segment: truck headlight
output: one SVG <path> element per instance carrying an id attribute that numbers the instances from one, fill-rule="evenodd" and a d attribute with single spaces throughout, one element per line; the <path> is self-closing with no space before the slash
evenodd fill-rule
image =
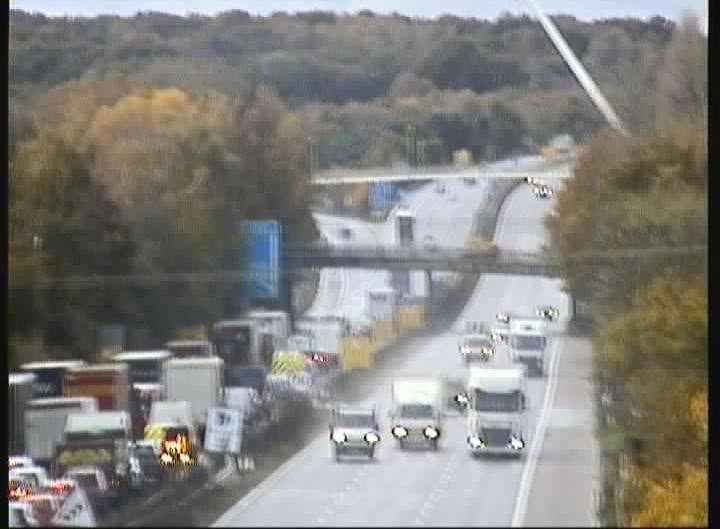
<path id="1" fill-rule="evenodd" d="M 482 348 L 481 353 L 488 357 L 489 357 L 493 355 L 494 354 L 494 350 L 489 348 Z"/>
<path id="2" fill-rule="evenodd" d="M 478 436 L 477 435 L 473 435 L 468 437 L 467 441 L 471 448 L 475 449 L 482 448 L 486 445 L 485 444 L 483 440 Z"/>
<path id="3" fill-rule="evenodd" d="M 424 429 L 423 433 L 425 437 L 431 440 L 435 439 L 440 436 L 439 435 L 439 430 L 433 426 L 429 426 Z"/>
<path id="4" fill-rule="evenodd" d="M 188 454 L 182 453 L 184 454 L 180 454 L 180 461 L 184 464 L 190 464 L 191 460 L 190 456 Z"/>
<path id="5" fill-rule="evenodd" d="M 346 442 L 347 438 L 346 434 L 338 432 L 334 432 L 332 435 L 333 442 L 334 441 L 339 444 Z"/>
<path id="6" fill-rule="evenodd" d="M 510 447 L 516 450 L 520 450 L 524 448 L 525 444 L 523 440 L 520 436 L 512 435 L 509 442 Z"/>
<path id="7" fill-rule="evenodd" d="M 380 439 L 379 435 L 373 432 L 369 432 L 364 436 L 364 440 L 369 444 L 372 445 L 377 443 L 381 440 Z"/>
<path id="8" fill-rule="evenodd" d="M 396 426 L 392 429 L 392 433 L 396 438 L 400 439 L 404 438 L 408 436 L 408 431 L 405 427 L 401 426 Z"/>
<path id="9" fill-rule="evenodd" d="M 165 464 L 171 464 L 173 460 L 172 456 L 166 453 L 163 453 L 160 457 L 161 462 Z"/>

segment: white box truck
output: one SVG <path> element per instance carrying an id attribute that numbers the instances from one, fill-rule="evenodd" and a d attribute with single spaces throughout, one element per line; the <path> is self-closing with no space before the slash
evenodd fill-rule
<path id="1" fill-rule="evenodd" d="M 466 392 L 461 398 L 467 408 L 467 436 L 466 441 L 473 456 L 485 453 L 506 453 L 520 456 L 523 453 L 526 445 L 525 431 L 527 402 L 526 391 L 526 366 L 508 368 L 496 368 L 470 367 Z"/>
<path id="2" fill-rule="evenodd" d="M 511 357 L 514 362 L 519 362 L 527 366 L 529 374 L 537 376 L 543 376 L 544 372 L 544 361 L 547 344 L 546 330 L 547 326 L 546 322 L 540 318 L 512 318 L 509 323 L 509 344 Z"/>
<path id="3" fill-rule="evenodd" d="M 442 430 L 442 422 L 446 400 L 445 393 L 446 383 L 442 378 L 430 376 L 414 376 L 395 379 L 392 384 L 392 405 L 389 414 L 391 421 L 391 433 L 398 441 L 401 448 L 408 444 L 427 444 L 433 449 L 437 449 Z"/>
<path id="4" fill-rule="evenodd" d="M 224 363 L 222 359 L 218 357 L 171 359 L 164 364 L 163 382 L 166 401 L 184 401 L 191 404 L 194 423 L 203 431 L 207 418 L 208 408 L 218 406 L 222 403 L 224 386 L 223 379 Z"/>
<path id="5" fill-rule="evenodd" d="M 56 454 L 56 448 L 62 441 L 67 418 L 70 413 L 97 412 L 98 408 L 97 398 L 91 397 L 63 397 L 57 398 L 34 399 L 29 402 L 25 414 L 25 428 L 27 444 L 27 453 L 35 461 L 43 465 L 49 465 Z"/>

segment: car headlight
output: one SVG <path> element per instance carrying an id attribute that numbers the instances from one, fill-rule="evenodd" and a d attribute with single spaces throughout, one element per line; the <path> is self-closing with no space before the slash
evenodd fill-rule
<path id="1" fill-rule="evenodd" d="M 484 441 L 479 437 L 479 436 L 475 435 L 473 436 L 469 436 L 467 440 L 467 441 L 471 448 L 475 449 L 479 448 L 483 448 L 485 445 Z"/>
<path id="2" fill-rule="evenodd" d="M 523 439 L 520 436 L 512 435 L 509 442 L 510 447 L 516 450 L 520 450 L 524 448 L 525 444 Z"/>
<path id="3" fill-rule="evenodd" d="M 424 429 L 423 433 L 425 437 L 431 440 L 436 438 L 439 437 L 439 430 L 434 427 L 430 426 L 429 426 Z"/>
<path id="4" fill-rule="evenodd" d="M 191 460 L 189 455 L 182 453 L 184 454 L 180 454 L 180 458 L 181 462 L 185 464 L 189 464 Z"/>
<path id="5" fill-rule="evenodd" d="M 481 353 L 489 357 L 493 355 L 494 354 L 494 350 L 489 348 L 482 348 Z"/>
<path id="6" fill-rule="evenodd" d="M 461 347 L 461 353 L 464 355 L 470 354 L 471 350 L 468 348 L 463 347 L 462 349 Z"/>
<path id="7" fill-rule="evenodd" d="M 172 456 L 166 453 L 163 453 L 160 458 L 162 463 L 169 464 L 171 464 L 173 460 Z"/>
<path id="8" fill-rule="evenodd" d="M 380 436 L 374 432 L 369 432 L 364 436 L 364 440 L 370 445 L 378 443 L 380 440 Z"/>
<path id="9" fill-rule="evenodd" d="M 347 435 L 343 433 L 338 432 L 334 432 L 332 435 L 332 440 L 339 444 L 345 443 L 347 439 Z"/>
<path id="10" fill-rule="evenodd" d="M 401 426 L 395 426 L 392 430 L 392 435 L 399 439 L 404 438 L 408 436 L 408 431 L 405 427 Z"/>

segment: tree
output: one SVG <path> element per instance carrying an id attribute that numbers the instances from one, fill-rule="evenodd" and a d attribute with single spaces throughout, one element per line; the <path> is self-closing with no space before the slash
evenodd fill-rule
<path id="1" fill-rule="evenodd" d="M 637 527 L 654 526 L 658 527 L 671 526 L 708 526 L 708 483 L 707 468 L 697 468 L 689 467 L 683 470 L 683 478 L 651 484 L 649 493 L 645 499 L 642 510 L 632 518 L 632 526 Z"/>
<path id="2" fill-rule="evenodd" d="M 676 30 L 666 51 L 664 63 L 658 77 L 657 106 L 657 125 L 660 130 L 683 121 L 706 127 L 707 122 L 708 86 L 707 39 L 700 31 L 698 18 L 693 16 L 685 16 Z"/>

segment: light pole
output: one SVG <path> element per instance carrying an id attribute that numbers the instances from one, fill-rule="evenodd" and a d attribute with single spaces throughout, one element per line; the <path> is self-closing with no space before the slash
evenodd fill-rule
<path id="1" fill-rule="evenodd" d="M 43 245 L 43 239 L 39 234 L 34 234 L 32 240 L 33 282 L 31 296 L 31 301 L 32 313 L 34 317 L 33 327 L 34 343 L 34 347 L 40 349 L 41 337 L 39 326 L 40 321 L 39 312 L 37 305 L 38 294 L 37 293 L 37 285 L 41 275 L 39 272 L 39 257 L 40 257 Z"/>

